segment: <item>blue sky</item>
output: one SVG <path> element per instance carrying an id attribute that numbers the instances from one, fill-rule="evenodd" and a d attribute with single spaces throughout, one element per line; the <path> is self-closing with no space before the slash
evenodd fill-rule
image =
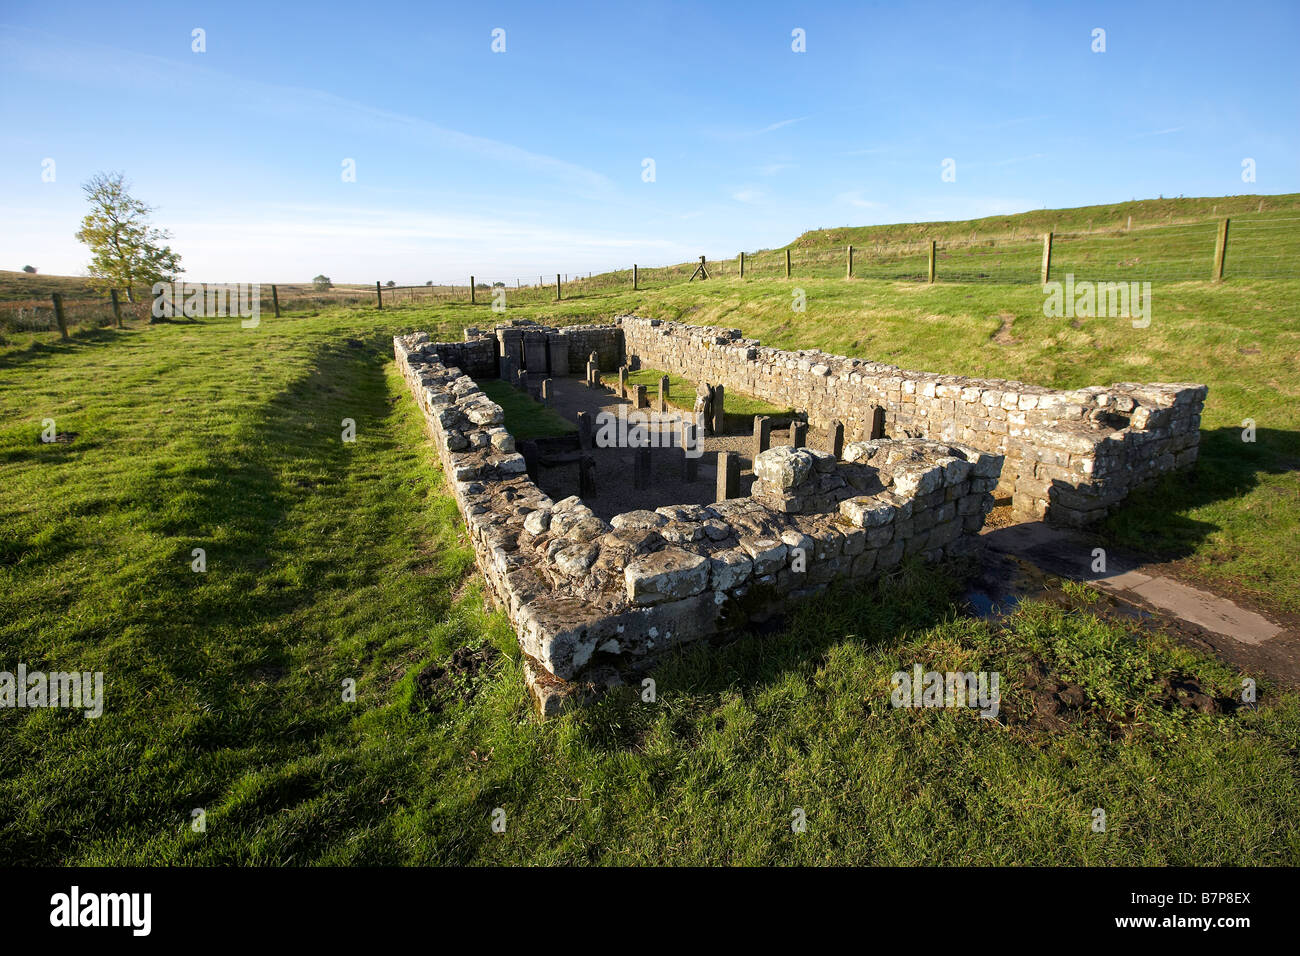
<path id="1" fill-rule="evenodd" d="M 0 268 L 78 274 L 89 256 L 72 237 L 85 207 L 78 185 L 96 170 L 123 170 L 174 238 L 195 281 L 303 281 L 322 271 L 338 281 L 505 279 L 674 262 L 780 245 L 810 228 L 980 216 L 1154 196 L 1300 192 L 1300 5 L 1293 3 L 719 4 L 131 3 L 6 0 L 0 8 L 0 221 Z M 1255 159 L 1257 182 L 1243 184 L 1241 162 Z M 193 29 L 206 33 L 206 53 L 191 52 Z M 806 53 L 791 51 L 795 28 L 806 31 Z M 505 29 L 505 53 L 491 51 L 494 28 Z M 1092 52 L 1094 28 L 1105 29 L 1106 52 Z M 343 160 L 355 160 L 356 182 L 342 181 Z M 940 178 L 947 158 L 955 160 L 955 182 Z M 655 182 L 642 180 L 645 158 L 655 162 Z M 46 159 L 54 159 L 54 182 L 41 181 Z"/>

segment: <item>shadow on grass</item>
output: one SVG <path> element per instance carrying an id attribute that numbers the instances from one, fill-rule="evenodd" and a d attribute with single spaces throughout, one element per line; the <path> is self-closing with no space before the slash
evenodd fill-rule
<path id="1" fill-rule="evenodd" d="M 234 424 L 220 446 L 198 454 L 189 449 L 156 460 L 128 489 L 148 558 L 121 570 L 116 587 L 127 598 L 102 611 L 77 606 L 67 616 L 87 623 L 76 633 L 63 628 L 57 655 L 92 654 L 111 680 L 111 721 L 24 721 L 3 745 L 4 759 L 32 769 L 15 782 L 13 792 L 41 790 L 42 754 L 60 754 L 70 782 L 48 806 L 45 825 L 21 830 L 0 826 L 0 842 L 9 842 L 14 862 L 50 862 L 74 857 L 89 820 L 149 840 L 176 815 L 175 794 L 190 794 L 195 805 L 216 803 L 254 765 L 278 764 L 336 733 L 354 718 L 354 711 L 341 711 L 335 683 L 326 678 L 336 663 L 330 621 L 304 612 L 329 598 L 327 591 L 367 586 L 375 575 L 356 559 L 351 578 L 330 578 L 321 570 L 340 558 L 333 540 L 350 555 L 357 539 L 394 530 L 366 526 L 374 512 L 329 488 L 342 486 L 360 458 L 340 440 L 339 421 L 348 416 L 375 433 L 391 411 L 382 352 L 339 345 L 312 352 L 309 370 Z M 138 768 L 120 758 L 151 738 L 168 745 L 176 758 Z M 43 546 L 57 553 L 86 547 L 84 525 L 68 524 L 52 530 Z M 191 570 L 193 547 L 206 549 L 206 572 Z M 399 438 L 383 434 L 378 440 L 394 444 Z"/>
<path id="2" fill-rule="evenodd" d="M 673 733 L 697 734 L 701 719 L 729 691 L 737 691 L 748 697 L 779 684 L 792 675 L 811 675 L 825 664 L 829 650 L 849 639 L 873 649 L 890 645 L 902 635 L 931 628 L 958 614 L 964 580 L 972 569 L 963 562 L 948 562 L 936 567 L 914 560 L 867 586 L 847 584 L 793 607 L 786 616 L 768 625 L 733 634 L 720 643 L 700 642 L 682 647 L 668 655 L 647 675 L 655 681 L 657 694 L 671 693 Z M 660 719 L 657 710 L 639 704 L 639 686 L 607 694 L 594 706 L 576 716 L 587 744 L 606 749 L 634 749 L 651 726 Z"/>
<path id="3" fill-rule="evenodd" d="M 321 555 L 286 550 L 296 530 L 292 513 L 316 496 L 327 495 L 345 480 L 355 454 L 340 438 L 340 422 L 351 417 L 360 429 L 388 414 L 382 361 L 372 348 L 354 349 L 341 344 L 317 349 L 310 359 L 311 370 L 268 400 L 244 434 L 239 434 L 232 451 L 204 455 L 202 461 L 180 469 L 159 467 L 141 489 L 151 500 L 171 504 L 154 513 L 149 530 L 182 544 L 182 553 L 169 563 L 165 576 L 172 589 L 187 600 L 166 603 L 166 620 L 174 632 L 267 631 L 302 605 L 312 603 L 316 591 L 304 581 L 285 579 L 285 564 L 317 565 Z M 202 681 L 223 698 L 238 690 L 237 675 L 249 669 L 276 668 L 283 663 L 279 647 L 263 644 L 259 652 L 200 663 L 193 658 L 173 661 L 178 677 Z M 209 569 L 202 578 L 190 568 L 190 546 L 206 548 Z M 334 496 L 344 524 L 352 517 L 340 496 Z M 216 577 L 224 586 L 207 586 Z"/>
<path id="4" fill-rule="evenodd" d="M 110 326 L 89 328 L 79 328 L 72 331 L 69 340 L 65 341 L 56 338 L 48 342 L 37 341 L 23 348 L 15 348 L 0 352 L 0 369 L 14 369 L 38 360 L 90 351 L 102 346 L 121 342 L 123 336 L 133 331 L 143 330 L 143 326 L 138 329 L 130 327 L 120 329 Z"/>
<path id="5" fill-rule="evenodd" d="M 1241 428 L 1229 427 L 1202 432 L 1198 464 L 1192 469 L 1169 473 L 1131 494 L 1117 511 L 1098 528 L 1126 546 L 1168 560 L 1184 558 L 1194 554 L 1206 536 L 1220 529 L 1217 525 L 1187 517 L 1184 512 L 1246 495 L 1258 486 L 1260 475 L 1277 475 L 1300 470 L 1300 433 L 1275 429 L 1257 429 L 1255 443 L 1243 442 Z"/>

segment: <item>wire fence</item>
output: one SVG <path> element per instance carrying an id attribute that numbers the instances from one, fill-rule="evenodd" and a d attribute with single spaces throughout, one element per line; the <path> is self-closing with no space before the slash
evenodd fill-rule
<path id="1" fill-rule="evenodd" d="M 702 261 L 709 277 L 734 279 L 867 278 L 901 281 L 1030 284 L 1042 282 L 1045 247 L 1050 254 L 1049 277 L 1098 281 L 1179 281 L 1296 278 L 1300 247 L 1300 217 L 1286 209 L 1234 219 L 1207 219 L 1202 221 L 1053 233 L 1049 237 L 1020 234 L 868 243 L 856 246 L 794 246 Z M 544 275 L 524 277 L 467 277 L 466 283 L 445 282 L 405 285 L 382 281 L 371 285 L 262 284 L 259 290 L 261 312 L 312 312 L 331 307 L 400 309 L 444 305 L 540 304 L 610 292 L 663 288 L 697 279 L 701 261 L 651 267 L 639 266 L 599 273 Z M 107 296 L 68 296 L 61 306 L 66 329 L 104 327 L 122 321 L 148 322 L 152 300 L 133 302 L 120 295 L 117 313 Z M 0 302 L 0 333 L 58 330 L 58 311 L 50 298 L 11 298 Z"/>
<path id="2" fill-rule="evenodd" d="M 1220 263 L 1224 279 L 1297 278 L 1296 260 L 1300 255 L 1300 216 L 1262 214 L 1228 221 L 1219 218 L 1169 224 L 1058 232 L 1047 241 L 1043 235 L 976 236 L 925 240 L 878 242 L 852 246 L 798 246 L 740 254 L 733 258 L 703 260 L 709 276 L 735 279 L 866 278 L 924 282 L 931 281 L 1033 284 L 1042 282 L 1045 245 L 1050 245 L 1049 279 L 1073 274 L 1080 281 L 1201 281 L 1217 278 Z M 541 303 L 612 290 L 652 290 L 691 281 L 700 265 L 699 261 L 654 267 L 638 266 L 591 275 L 477 280 L 472 297 L 468 284 L 437 286 L 431 294 L 409 286 L 382 291 L 385 309 L 443 301 L 491 304 L 496 294 L 513 304 Z M 1220 234 L 1229 221 L 1226 244 L 1219 255 Z"/>

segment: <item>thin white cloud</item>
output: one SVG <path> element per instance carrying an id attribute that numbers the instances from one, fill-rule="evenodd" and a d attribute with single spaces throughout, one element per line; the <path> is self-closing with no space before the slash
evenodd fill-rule
<path id="1" fill-rule="evenodd" d="M 756 131 L 753 135 L 760 135 L 780 129 L 807 120 L 807 116 L 787 119 L 773 123 Z"/>
<path id="2" fill-rule="evenodd" d="M 697 253 L 678 242 L 652 234 L 631 234 L 559 227 L 479 215 L 428 215 L 401 209 L 340 207 L 305 204 L 260 204 L 182 213 L 165 223 L 175 236 L 171 244 L 182 253 L 187 276 L 196 281 L 303 281 L 321 271 L 340 282 L 395 278 L 401 282 L 464 281 L 466 276 L 534 280 L 537 275 L 582 268 L 593 270 L 684 261 Z M 75 274 L 81 271 L 89 254 L 71 239 L 70 219 L 49 209 L 0 207 L 0 219 L 25 222 L 23 236 L 0 231 L 0 263 L 34 260 L 44 273 Z"/>
<path id="3" fill-rule="evenodd" d="M 784 119 L 757 129 L 740 130 L 711 128 L 704 130 L 704 135 L 716 140 L 725 141 L 733 141 L 749 139 L 767 134 L 805 121 L 811 117 L 803 116 Z"/>
<path id="4" fill-rule="evenodd" d="M 884 203 L 864 198 L 861 190 L 853 190 L 855 191 L 842 192 L 835 197 L 835 201 L 840 204 L 845 204 L 864 209 L 880 209 L 885 207 Z"/>
<path id="5" fill-rule="evenodd" d="M 182 71 L 173 59 L 90 43 L 72 42 L 38 31 L 0 24 L 0 60 L 7 68 L 42 75 L 56 75 L 64 81 L 74 77 L 100 95 L 113 84 L 142 89 L 173 89 L 179 86 L 201 86 L 217 100 L 228 104 L 236 101 L 247 112 L 289 116 L 300 122 L 313 115 L 320 117 L 321 128 L 354 128 L 364 124 L 408 132 L 437 146 L 508 165 L 525 168 L 590 193 L 609 194 L 614 186 L 606 176 L 584 166 L 499 140 L 461 132 L 418 117 L 383 109 L 321 90 L 271 83 L 230 74 L 189 62 Z"/>

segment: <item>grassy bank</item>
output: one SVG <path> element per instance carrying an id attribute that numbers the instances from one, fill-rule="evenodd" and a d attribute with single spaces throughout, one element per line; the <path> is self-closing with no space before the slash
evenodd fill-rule
<path id="1" fill-rule="evenodd" d="M 0 355 L 0 459 L 6 465 L 0 540 L 0 666 L 105 672 L 105 716 L 93 721 L 64 711 L 0 711 L 0 839 L 13 863 L 743 862 L 760 863 L 1294 863 L 1300 860 L 1300 789 L 1293 757 L 1300 707 L 1294 695 L 1236 715 L 1195 713 L 1168 699 L 1166 678 L 1192 678 L 1214 696 L 1234 696 L 1240 676 L 1150 634 L 1100 622 L 1079 590 L 1069 606 L 1027 605 L 1001 627 L 960 616 L 956 574 L 901 574 L 864 592 L 835 596 L 801 610 L 780 632 L 681 655 L 657 671 L 658 703 L 616 693 L 592 710 L 543 725 L 530 719 L 512 635 L 501 615 L 486 611 L 471 553 L 410 399 L 391 365 L 389 335 L 419 327 L 444 335 L 468 323 L 464 308 L 431 313 L 332 311 L 244 330 L 231 320 L 136 328 L 57 343 L 27 343 Z M 917 663 L 930 670 L 999 670 L 1005 705 L 996 723 L 967 711 L 892 709 L 888 675 Z M 853 334 L 910 356 L 923 347 L 901 334 L 940 304 L 885 285 L 870 296 L 909 307 L 904 316 L 804 330 L 831 346 Z M 1052 729 L 1028 721 L 1031 672 L 1080 688 L 1085 700 Z M 647 312 L 726 320 L 735 291 L 718 282 L 693 311 L 670 297 L 637 302 Z M 428 668 L 464 645 L 500 650 L 483 668 L 438 685 Z M 1024 347 L 1017 357 L 985 359 L 1103 380 L 1122 352 L 1089 372 Z M 950 316 L 956 338 L 988 337 L 990 321 L 978 300 Z M 774 310 L 755 309 L 745 331 L 785 340 L 797 335 Z M 937 361 L 977 358 L 934 331 Z M 71 441 L 44 446 L 37 438 L 46 417 Z M 1092 832 L 1093 809 L 1107 810 L 1107 832 Z M 342 442 L 342 419 L 356 421 L 356 442 Z M 506 833 L 489 828 L 494 809 L 506 811 Z M 206 550 L 206 572 L 192 571 L 193 548 Z M 791 831 L 795 809 L 807 813 L 807 833 Z M 191 812 L 205 810 L 206 832 L 193 832 Z M 346 680 L 356 680 L 356 702 L 342 699 Z M 1264 357 L 1282 338 L 1257 338 Z"/>

